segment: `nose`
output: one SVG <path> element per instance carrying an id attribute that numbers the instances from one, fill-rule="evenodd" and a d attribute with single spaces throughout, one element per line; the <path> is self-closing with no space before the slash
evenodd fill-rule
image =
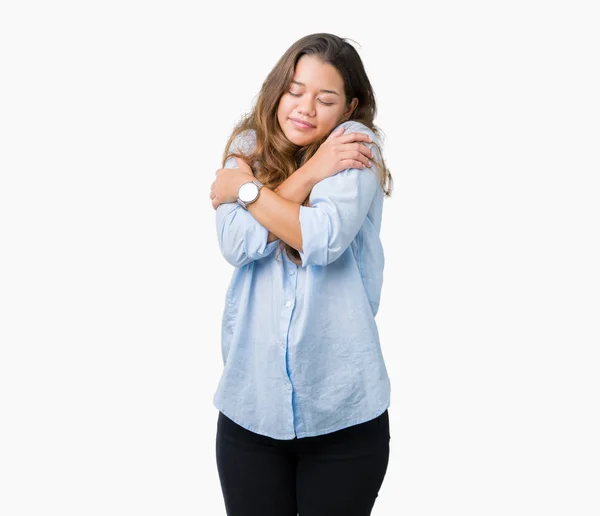
<path id="1" fill-rule="evenodd" d="M 311 97 L 306 96 L 299 102 L 297 110 L 299 114 L 302 114 L 308 116 L 314 116 L 314 101 L 309 98 Z"/>

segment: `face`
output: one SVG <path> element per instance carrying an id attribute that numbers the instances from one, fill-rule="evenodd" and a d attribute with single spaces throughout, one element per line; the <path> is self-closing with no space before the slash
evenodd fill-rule
<path id="1" fill-rule="evenodd" d="M 347 109 L 345 105 L 344 83 L 342 77 L 335 67 L 327 63 L 323 63 L 319 58 L 313 55 L 303 55 L 297 63 L 292 83 L 280 99 L 277 112 L 277 116 L 279 124 L 286 137 L 292 142 L 300 146 L 304 146 L 327 136 L 340 123 L 342 119 L 353 111 L 358 103 L 358 99 L 354 99 Z M 311 125 L 305 126 L 294 123 L 293 119 L 304 121 Z"/>

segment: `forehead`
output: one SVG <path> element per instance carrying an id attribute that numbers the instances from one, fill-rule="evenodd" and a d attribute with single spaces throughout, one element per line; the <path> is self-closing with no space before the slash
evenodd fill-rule
<path id="1" fill-rule="evenodd" d="M 313 88 L 318 89 L 325 88 L 335 90 L 341 93 L 343 90 L 343 80 L 341 75 L 335 67 L 329 63 L 325 63 L 318 57 L 311 55 L 303 55 L 297 63 L 294 73 L 294 80 L 305 84 L 307 88 Z"/>

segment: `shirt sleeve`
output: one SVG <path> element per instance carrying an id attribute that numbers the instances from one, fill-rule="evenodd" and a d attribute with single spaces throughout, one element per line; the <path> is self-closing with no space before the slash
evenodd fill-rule
<path id="1" fill-rule="evenodd" d="M 302 249 L 299 253 L 302 261 L 302 267 L 309 265 L 325 266 L 339 258 L 352 242 L 363 224 L 380 184 L 375 164 L 372 168 L 348 168 L 322 180 L 313 187 L 310 197 L 311 207 L 300 206 L 299 218 L 302 237 Z M 373 132 L 361 123 L 358 127 L 352 126 L 348 127 L 345 132 L 365 132 L 376 142 L 376 137 Z M 375 145 L 369 144 L 376 160 L 380 160 L 379 151 Z"/>
<path id="2" fill-rule="evenodd" d="M 254 218 L 251 213 L 240 206 L 236 201 L 232 203 L 221 203 L 216 210 L 216 227 L 219 246 L 223 256 L 233 266 L 240 267 L 250 262 L 265 257 L 280 245 L 280 239 L 267 243 L 269 231 Z M 248 138 L 243 140 L 238 136 L 232 144 L 232 151 L 238 151 L 240 145 L 247 145 L 253 141 Z M 231 157 L 226 162 L 224 168 L 238 168 L 235 158 Z"/>

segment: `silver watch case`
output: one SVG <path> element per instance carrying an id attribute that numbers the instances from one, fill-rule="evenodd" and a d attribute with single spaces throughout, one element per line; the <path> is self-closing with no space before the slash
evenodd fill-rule
<path id="1" fill-rule="evenodd" d="M 246 209 L 249 204 L 256 201 L 259 195 L 260 188 L 264 186 L 258 179 L 254 179 L 240 185 L 238 192 L 238 196 L 237 201 L 239 205 Z"/>

